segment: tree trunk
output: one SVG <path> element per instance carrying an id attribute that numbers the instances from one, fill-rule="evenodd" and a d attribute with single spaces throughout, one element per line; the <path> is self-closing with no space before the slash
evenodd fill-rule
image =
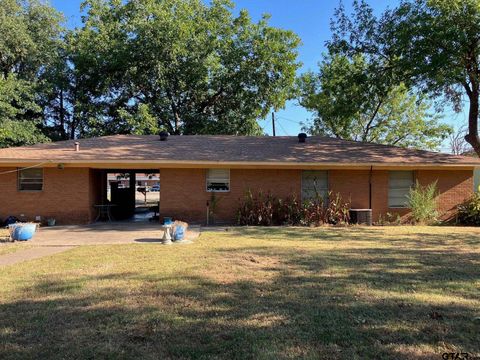
<path id="1" fill-rule="evenodd" d="M 64 99 L 64 95 L 63 90 L 60 90 L 60 99 L 59 112 L 59 116 L 61 131 L 62 140 L 67 140 L 68 138 L 65 128 L 65 116 Z"/>
<path id="2" fill-rule="evenodd" d="M 169 99 L 170 100 L 172 113 L 174 117 L 174 130 L 173 135 L 178 135 L 180 134 L 179 129 L 181 119 L 179 114 L 177 105 L 175 101 L 171 92 L 167 89 L 167 95 Z"/>
<path id="3" fill-rule="evenodd" d="M 474 89 L 469 96 L 470 103 L 468 124 L 469 124 L 468 134 L 465 136 L 465 140 L 471 145 L 478 156 L 480 157 L 480 138 L 478 132 L 478 126 L 479 104 L 479 93 L 478 89 Z"/>
<path id="4" fill-rule="evenodd" d="M 174 111 L 175 125 L 175 133 L 173 134 L 178 135 L 179 135 L 180 116 L 179 115 L 177 110 Z"/>
<path id="5" fill-rule="evenodd" d="M 76 119 L 77 116 L 74 111 L 73 115 L 72 116 L 71 124 L 70 133 L 69 135 L 70 139 L 75 139 Z"/>

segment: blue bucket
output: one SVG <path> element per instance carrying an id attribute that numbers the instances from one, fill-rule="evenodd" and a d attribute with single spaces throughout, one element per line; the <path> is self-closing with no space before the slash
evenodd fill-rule
<path id="1" fill-rule="evenodd" d="M 185 227 L 183 226 L 176 226 L 176 228 L 174 238 L 176 241 L 180 240 L 184 240 L 185 234 Z"/>
<path id="2" fill-rule="evenodd" d="M 173 222 L 171 217 L 164 217 L 164 225 L 171 225 Z"/>
<path id="3" fill-rule="evenodd" d="M 27 241 L 32 239 L 36 231 L 37 224 L 20 224 L 16 223 L 18 224 L 13 224 L 9 225 L 9 227 L 11 231 L 11 236 L 13 240 L 18 241 Z"/>

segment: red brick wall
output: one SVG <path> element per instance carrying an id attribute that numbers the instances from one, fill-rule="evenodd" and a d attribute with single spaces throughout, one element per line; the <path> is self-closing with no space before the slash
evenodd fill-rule
<path id="1" fill-rule="evenodd" d="M 415 175 L 419 182 L 424 185 L 437 181 L 437 187 L 439 191 L 438 202 L 441 215 L 443 219 L 448 219 L 455 215 L 457 205 L 462 203 L 472 195 L 473 191 L 473 170 L 467 171 L 429 171 L 424 170 L 420 171 L 416 171 Z"/>
<path id="2" fill-rule="evenodd" d="M 202 223 L 206 222 L 206 203 L 213 195 L 205 191 L 206 169 L 162 169 L 161 174 L 161 217 L 166 216 Z M 239 205 L 239 200 L 243 199 L 246 190 L 270 192 L 280 197 L 286 197 L 292 194 L 300 196 L 301 186 L 301 170 L 231 170 L 231 191 L 227 193 L 214 193 L 218 199 L 217 220 L 224 222 L 234 222 L 236 211 Z M 439 171 L 421 170 L 414 173 L 421 184 L 426 185 L 438 179 L 439 199 L 439 209 L 443 219 L 450 217 L 454 212 L 457 205 L 472 195 L 473 187 L 473 171 Z M 329 189 L 335 193 L 340 193 L 343 199 L 350 202 L 353 208 L 369 208 L 369 182 L 370 170 L 329 170 Z M 372 205 L 374 221 L 377 221 L 380 215 L 385 216 L 386 212 L 399 214 L 405 218 L 409 217 L 409 209 L 388 209 L 388 171 L 374 170 L 372 174 Z"/>
<path id="3" fill-rule="evenodd" d="M 369 208 L 369 180 L 370 172 L 367 170 L 332 170 L 328 172 L 328 178 L 329 190 L 334 193 L 340 193 L 343 199 L 344 200 L 350 203 L 352 208 Z"/>
<path id="4" fill-rule="evenodd" d="M 206 191 L 206 169 L 161 169 L 160 218 L 168 216 L 189 221 L 205 223 L 207 210 L 206 205 L 207 201 L 211 200 L 212 193 Z M 218 201 L 216 220 L 222 222 L 235 223 L 236 211 L 248 188 L 255 192 L 262 191 L 271 193 L 279 197 L 286 197 L 292 194 L 300 195 L 301 183 L 301 170 L 252 170 L 232 169 L 230 175 L 230 192 L 224 193 L 214 193 Z"/>
<path id="5" fill-rule="evenodd" d="M 329 173 L 329 190 L 335 193 L 340 193 L 343 199 L 351 204 L 351 208 L 369 208 L 370 204 L 370 192 L 369 188 L 370 178 L 370 170 L 331 170 Z M 406 213 L 406 210 L 393 210 L 388 208 L 388 171 L 382 171 L 374 170 L 371 175 L 372 189 L 372 215 L 375 222 L 380 215 L 384 215 L 388 212 L 395 212 Z"/>
<path id="6" fill-rule="evenodd" d="M 99 173 L 89 169 L 68 169 L 44 168 L 44 190 L 40 192 L 18 192 L 17 187 L 17 173 L 0 175 L 0 219 L 12 214 L 18 217 L 24 213 L 26 220 L 33 220 L 37 214 L 44 218 L 55 217 L 59 224 L 86 223 L 94 219 L 93 204 L 99 201 L 99 192 L 101 177 Z M 206 219 L 206 202 L 211 199 L 212 193 L 206 192 L 206 169 L 161 169 L 160 217 L 169 216 L 187 221 L 205 223 Z M 235 223 L 236 211 L 247 190 L 269 192 L 283 198 L 293 194 L 300 196 L 301 188 L 301 170 L 248 170 L 234 169 L 230 174 L 231 190 L 226 193 L 214 193 L 218 200 L 216 221 Z M 447 218 L 453 214 L 457 205 L 470 197 L 473 191 L 473 171 L 440 171 L 420 170 L 415 172 L 416 178 L 424 185 L 437 180 L 440 192 L 439 205 L 443 218 Z M 331 191 L 340 193 L 345 200 L 350 200 L 353 208 L 369 208 L 369 170 L 330 170 L 329 175 L 329 186 Z M 388 171 L 374 170 L 372 176 L 372 203 L 374 220 L 388 212 L 397 212 L 408 217 L 408 209 L 388 209 Z M 15 169 L 1 168 L 1 172 Z"/>
<path id="7" fill-rule="evenodd" d="M 408 216 L 410 211 L 407 209 L 389 208 L 388 205 L 389 174 L 389 171 L 378 170 L 374 170 L 372 176 L 372 214 L 374 222 L 378 220 L 381 215 L 385 220 L 386 213 L 398 214 L 402 217 Z"/>
<path id="8" fill-rule="evenodd" d="M 61 170 L 54 168 L 44 168 L 44 186 L 43 191 L 37 192 L 22 192 L 17 190 L 17 173 L 4 174 L 0 175 L 0 218 L 3 219 L 11 214 L 18 217 L 23 214 L 25 220 L 30 221 L 34 220 L 36 216 L 40 216 L 44 219 L 51 217 L 55 218 L 59 224 L 88 223 L 91 219 L 91 210 L 92 196 L 90 190 L 90 170 L 86 168 L 67 169 Z M 15 168 L 0 168 L 0 172 L 15 170 Z"/>
<path id="9" fill-rule="evenodd" d="M 454 215 L 457 205 L 463 202 L 471 196 L 473 192 L 473 170 L 468 171 L 434 170 L 419 170 L 414 172 L 415 178 L 423 185 L 427 185 L 437 180 L 437 187 L 439 191 L 438 202 L 439 209 L 442 219 L 446 219 L 450 218 Z M 368 171 L 340 170 L 338 171 L 330 171 L 329 179 L 331 191 L 340 192 L 345 199 L 352 198 L 352 207 L 364 207 L 368 208 Z M 384 217 L 387 212 L 400 214 L 404 219 L 408 218 L 410 211 L 407 209 L 392 209 L 388 207 L 388 187 L 389 171 L 374 170 L 372 174 L 372 201 L 373 217 L 376 222 L 381 214 Z"/>

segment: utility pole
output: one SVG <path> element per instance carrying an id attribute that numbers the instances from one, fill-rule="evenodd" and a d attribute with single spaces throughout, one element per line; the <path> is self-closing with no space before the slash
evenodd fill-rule
<path id="1" fill-rule="evenodd" d="M 276 113 L 272 112 L 272 124 L 273 132 L 273 136 L 276 136 L 275 121 L 275 114 Z"/>

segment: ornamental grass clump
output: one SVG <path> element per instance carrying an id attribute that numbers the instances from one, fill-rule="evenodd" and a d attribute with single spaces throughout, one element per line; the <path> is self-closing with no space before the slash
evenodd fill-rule
<path id="1" fill-rule="evenodd" d="M 407 197 L 412 216 L 412 220 L 417 224 L 428 225 L 435 224 L 438 220 L 438 209 L 437 196 L 438 194 L 436 181 L 423 187 L 417 180 L 415 186 L 411 188 Z"/>

